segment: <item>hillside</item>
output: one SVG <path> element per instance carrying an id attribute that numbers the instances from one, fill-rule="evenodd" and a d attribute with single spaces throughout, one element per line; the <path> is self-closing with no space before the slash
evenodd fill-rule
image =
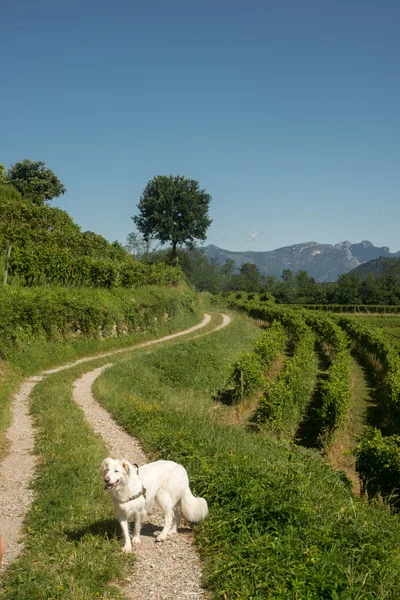
<path id="1" fill-rule="evenodd" d="M 262 274 L 280 277 L 284 269 L 289 269 L 293 271 L 304 270 L 317 281 L 324 282 L 331 282 L 337 280 L 338 276 L 354 269 L 363 263 L 381 257 L 389 258 L 400 257 L 400 252 L 390 253 L 388 246 L 376 247 L 370 242 L 365 240 L 359 243 L 353 244 L 347 241 L 334 245 L 309 242 L 288 246 L 265 252 L 256 252 L 252 251 L 236 252 L 222 249 L 214 245 L 204 247 L 206 257 L 215 259 L 218 264 L 224 264 L 227 259 L 233 260 L 238 269 L 245 262 L 250 262 L 255 264 Z"/>
<path id="2" fill-rule="evenodd" d="M 350 272 L 355 273 L 364 278 L 369 274 L 373 274 L 374 276 L 379 275 L 395 274 L 400 275 L 400 256 L 390 258 L 383 256 L 377 258 L 364 263 L 358 266 Z"/>

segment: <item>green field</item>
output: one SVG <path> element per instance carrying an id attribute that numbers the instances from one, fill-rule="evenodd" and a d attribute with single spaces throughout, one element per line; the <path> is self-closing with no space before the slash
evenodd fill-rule
<path id="1" fill-rule="evenodd" d="M 115 586 L 115 578 L 123 579 L 132 567 L 133 558 L 121 555 L 119 533 L 113 512 L 102 491 L 97 466 L 108 450 L 93 432 L 72 400 L 72 382 L 85 372 L 110 361 L 115 365 L 104 372 L 94 385 L 96 398 L 128 432 L 140 440 L 149 458 L 171 458 L 187 467 L 194 492 L 207 498 L 211 514 L 197 530 L 197 544 L 204 562 L 205 583 L 212 598 L 224 600 L 251 600 L 255 598 L 275 598 L 280 600 L 395 599 L 400 597 L 400 520 L 385 503 L 356 498 L 348 478 L 328 465 L 321 450 L 299 447 L 288 412 L 278 412 L 281 401 L 289 412 L 298 385 L 302 385 L 302 365 L 311 365 L 306 379 L 320 386 L 320 397 L 309 397 L 313 410 L 304 402 L 312 387 L 307 383 L 293 419 L 317 414 L 317 400 L 322 398 L 321 412 L 327 425 L 347 388 L 340 379 L 342 372 L 348 376 L 343 336 L 334 321 L 314 314 L 307 324 L 299 312 L 280 315 L 285 337 L 281 327 L 265 331 L 243 314 L 232 312 L 232 324 L 217 332 L 178 339 L 153 347 L 95 360 L 48 377 L 33 390 L 31 411 L 38 431 L 35 449 L 39 459 L 34 486 L 36 497 L 25 523 L 25 551 L 3 576 L 3 598 L 86 600 L 97 597 L 124 598 Z M 52 359 L 60 362 L 73 351 L 84 354 L 83 341 L 58 343 L 41 340 L 34 347 L 41 350 L 35 364 L 49 365 L 51 348 L 66 348 Z M 352 397 L 357 397 L 357 431 L 361 431 L 366 390 L 363 372 L 351 359 Z M 274 427 L 251 423 L 265 380 L 267 384 L 266 407 L 270 397 L 274 402 Z M 247 390 L 239 375 L 232 379 L 235 364 L 260 368 L 252 396 L 244 400 L 240 390 Z M 399 330 L 397 317 L 357 316 L 353 320 L 390 331 Z M 29 346 L 25 359 L 22 355 L 3 385 L 3 398 L 19 380 L 18 369 L 28 370 Z M 276 348 L 264 373 L 262 363 L 241 360 L 256 350 L 264 357 L 268 352 L 267 340 L 275 339 Z M 168 326 L 170 331 L 197 321 L 191 302 Z M 152 330 L 134 334 L 135 342 L 166 333 L 167 324 L 157 324 Z M 348 427 L 349 417 L 343 413 L 331 433 L 336 435 Z M 224 406 L 220 399 L 234 382 L 240 389 Z M 106 346 L 108 341 L 89 339 L 91 352 Z M 222 320 L 215 314 L 207 332 Z M 9 413 L 4 409 L 3 432 Z M 352 410 L 345 402 L 340 410 Z M 314 351 L 311 336 L 316 336 Z"/>

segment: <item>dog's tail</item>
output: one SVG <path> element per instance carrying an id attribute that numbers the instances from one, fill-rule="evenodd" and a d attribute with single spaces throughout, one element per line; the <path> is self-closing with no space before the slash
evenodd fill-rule
<path id="1" fill-rule="evenodd" d="M 208 507 L 207 502 L 204 498 L 198 497 L 194 497 L 188 485 L 184 494 L 181 499 L 181 507 L 182 513 L 186 520 L 190 522 L 199 522 L 205 519 L 208 513 Z"/>

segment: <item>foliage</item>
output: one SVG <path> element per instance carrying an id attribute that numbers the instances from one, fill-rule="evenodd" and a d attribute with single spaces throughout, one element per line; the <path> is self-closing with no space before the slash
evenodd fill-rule
<path id="1" fill-rule="evenodd" d="M 154 265 L 146 265 L 137 261 L 117 242 L 110 243 L 102 236 L 88 231 L 82 233 L 80 229 L 65 211 L 45 205 L 38 206 L 23 198 L 19 194 L 12 186 L 0 186 L 0 249 L 4 258 L 10 249 L 11 254 L 7 262 L 9 281 L 25 285 L 51 284 L 56 285 L 86 285 L 111 288 L 121 286 L 130 287 L 151 284 L 174 285 L 184 280 L 184 275 L 179 268 L 164 264 Z"/>
<path id="2" fill-rule="evenodd" d="M 258 298 L 247 301 L 242 298 L 235 298 L 231 295 L 230 304 L 247 312 L 254 318 L 267 322 L 277 321 L 286 329 L 292 340 L 294 347 L 293 356 L 286 361 L 284 368 L 274 380 L 265 381 L 265 391 L 260 401 L 256 418 L 260 427 L 268 428 L 278 434 L 290 437 L 294 436 L 310 400 L 316 381 L 316 371 L 317 363 L 314 348 L 315 337 L 307 325 L 303 315 L 296 311 L 287 310 L 260 302 Z"/>
<path id="3" fill-rule="evenodd" d="M 153 240 L 150 235 L 146 242 L 142 235 L 136 232 L 132 232 L 127 235 L 126 241 L 125 250 L 129 253 L 133 255 L 136 259 L 145 262 L 149 262 L 156 249 L 157 251 L 158 245 L 152 248 Z"/>
<path id="4" fill-rule="evenodd" d="M 350 386 L 350 361 L 349 342 L 347 336 L 334 320 L 323 314 L 306 314 L 305 318 L 308 325 L 313 329 L 320 341 L 328 347 L 330 356 L 330 365 L 326 373 L 327 378 L 321 382 L 321 406 L 319 410 L 319 417 L 321 430 L 320 435 L 326 445 L 332 441 L 336 430 L 345 423 L 352 398 Z"/>
<path id="5" fill-rule="evenodd" d="M 355 453 L 363 489 L 371 498 L 379 494 L 392 503 L 397 504 L 400 490 L 399 472 L 400 464 L 400 436 L 398 435 L 400 426 L 400 357 L 398 351 L 382 331 L 373 329 L 366 325 L 345 317 L 339 317 L 338 322 L 356 345 L 359 351 L 371 359 L 372 364 L 379 365 L 378 369 L 380 385 L 380 410 L 382 414 L 382 423 L 387 433 L 394 432 L 394 435 L 383 436 L 379 430 L 367 428 Z"/>
<path id="6" fill-rule="evenodd" d="M 22 197 L 18 190 L 12 186 L 8 184 L 8 182 L 3 179 L 0 179 L 0 201 L 9 200 L 13 201 L 16 200 L 21 200 Z"/>
<path id="7" fill-rule="evenodd" d="M 31 200 L 34 204 L 41 205 L 46 201 L 58 197 L 66 192 L 66 189 L 52 170 L 45 166 L 43 161 L 33 162 L 28 159 L 24 159 L 23 161 L 15 163 L 7 172 L 7 181 L 14 187 L 25 197 Z"/>
<path id="8" fill-rule="evenodd" d="M 321 403 L 315 416 L 318 416 L 321 444 L 326 445 L 332 442 L 336 431 L 346 420 L 351 400 L 350 381 L 350 359 L 347 336 L 333 320 L 326 315 L 291 309 L 271 304 L 268 296 L 264 302 L 261 295 L 245 294 L 231 294 L 228 299 L 229 305 L 245 311 L 254 318 L 266 322 L 280 322 L 290 333 L 295 345 L 294 356 L 288 361 L 284 369 L 274 381 L 267 383 L 266 390 L 261 400 L 258 415 L 259 424 L 268 422 L 268 427 L 278 432 L 293 435 L 306 408 L 315 383 L 316 369 L 316 359 L 313 346 L 313 340 L 310 336 L 309 326 L 318 339 L 329 346 L 331 364 L 327 372 L 327 379 L 322 382 L 320 389 Z"/>
<path id="9" fill-rule="evenodd" d="M 149 181 L 138 204 L 139 214 L 132 218 L 146 242 L 155 237 L 163 244 L 170 241 L 172 248 L 172 255 L 175 256 L 177 247 L 184 244 L 191 246 L 195 239 L 205 240 L 206 236 L 206 231 L 212 221 L 209 217 L 208 212 L 211 196 L 200 188 L 197 181 L 180 176 L 158 176 Z"/>
<path id="10" fill-rule="evenodd" d="M 400 427 L 400 357 L 396 348 L 394 348 L 390 340 L 380 330 L 373 330 L 362 324 L 345 317 L 340 317 L 338 321 L 341 326 L 362 351 L 380 363 L 383 369 L 382 378 L 383 390 L 381 408 L 385 411 L 386 426 L 393 431 L 398 432 Z"/>
<path id="11" fill-rule="evenodd" d="M 287 438 L 292 438 L 295 434 L 309 402 L 316 382 L 316 375 L 317 363 L 314 348 L 315 339 L 311 331 L 305 330 L 302 336 L 297 340 L 293 355 L 286 361 L 284 369 L 280 372 L 276 378 L 267 382 L 266 389 L 261 399 L 257 413 L 257 422 L 261 427 L 265 426 L 276 433 Z"/>
<path id="12" fill-rule="evenodd" d="M 231 375 L 228 380 L 228 385 L 218 394 L 232 398 L 232 401 L 236 403 L 248 399 L 256 392 L 264 390 L 266 385 L 266 373 L 272 364 L 285 350 L 287 337 L 281 325 L 277 322 L 264 331 L 262 336 L 256 342 L 253 351 L 241 354 L 237 360 L 233 363 Z"/>
<path id="13" fill-rule="evenodd" d="M 231 278 L 230 289 L 237 290 L 242 290 L 246 292 L 258 292 L 262 290 L 264 278 L 261 274 L 258 268 L 255 264 L 249 262 L 245 262 L 241 265 L 239 274 L 233 274 Z"/>
<path id="14" fill-rule="evenodd" d="M 400 313 L 400 305 L 381 305 L 339 304 L 314 304 L 300 305 L 292 304 L 291 308 L 302 308 L 309 310 L 339 313 L 363 313 L 368 314 L 379 313 L 377 314 L 386 313 L 394 313 L 392 314 Z"/>
<path id="15" fill-rule="evenodd" d="M 7 183 L 7 176 L 5 166 L 4 164 L 0 164 L 0 185 L 6 185 Z"/>
<path id="16" fill-rule="evenodd" d="M 285 350 L 287 339 L 285 332 L 280 322 L 274 321 L 269 328 L 265 330 L 261 338 L 256 342 L 254 352 L 259 356 L 264 368 L 269 368 L 272 364 Z"/>
<path id="17" fill-rule="evenodd" d="M 373 498 L 379 495 L 397 508 L 399 508 L 400 485 L 400 435 L 393 435 L 384 437 L 378 429 L 370 427 L 366 427 L 358 446 L 354 452 L 356 459 L 356 467 L 361 479 L 362 491 L 368 493 L 369 498 Z"/>
<path id="18" fill-rule="evenodd" d="M 95 394 L 123 427 L 140 439 L 153 459 L 160 457 L 182 462 L 188 470 L 194 491 L 208 500 L 211 512 L 201 527 L 197 540 L 204 559 L 206 582 L 214 597 L 245 600 L 260 598 L 290 599 L 355 598 L 361 600 L 400 597 L 399 552 L 400 524 L 385 507 L 361 502 L 353 496 L 339 473 L 334 472 L 315 454 L 264 436 L 260 437 L 235 428 L 219 425 L 215 420 L 215 411 L 210 410 L 210 388 L 218 388 L 226 379 L 229 365 L 238 349 L 242 325 L 236 343 L 231 329 L 213 335 L 213 344 L 203 338 L 195 342 L 157 351 L 106 371 L 95 384 Z M 220 368 L 220 356 L 230 355 L 230 361 Z M 160 374 L 159 364 L 165 365 Z"/>
<path id="19" fill-rule="evenodd" d="M 218 294 L 221 289 L 222 284 L 221 277 L 221 271 L 215 260 L 210 260 L 205 256 L 204 251 L 200 248 L 193 247 L 185 251 L 181 250 L 177 250 L 178 263 L 188 280 L 199 292 L 208 291 L 214 294 Z"/>
<path id="20" fill-rule="evenodd" d="M 239 274 L 234 274 L 229 286 L 225 291 L 240 290 L 251 292 L 268 292 L 274 297 L 277 303 L 284 304 L 297 304 L 303 306 L 317 306 L 324 310 L 335 310 L 340 312 L 365 311 L 374 311 L 381 306 L 383 311 L 390 309 L 384 307 L 392 306 L 400 308 L 400 258 L 382 260 L 380 272 L 370 273 L 363 279 L 356 271 L 341 275 L 335 283 L 318 283 L 303 270 L 298 270 L 295 274 L 289 269 L 283 270 L 281 280 L 274 276 L 265 276 L 260 273 L 258 281 L 254 278 L 249 282 Z M 337 308 L 331 307 L 338 304 Z"/>
<path id="21" fill-rule="evenodd" d="M 263 388 L 265 384 L 265 373 L 260 356 L 253 352 L 251 353 L 243 353 L 240 357 L 233 365 L 229 385 L 233 385 L 233 399 L 236 402 L 249 398 L 254 392 Z"/>
<path id="22" fill-rule="evenodd" d="M 133 291 L 120 289 L 111 291 L 87 289 L 74 290 L 54 287 L 20 288 L 7 287 L 0 289 L 0 358 L 12 361 L 18 361 L 18 355 L 29 350 L 29 346 L 37 340 L 45 342 L 72 340 L 82 336 L 95 338 L 118 337 L 134 332 L 149 330 L 174 317 L 179 312 L 193 312 L 197 310 L 194 295 L 184 289 L 149 287 Z"/>

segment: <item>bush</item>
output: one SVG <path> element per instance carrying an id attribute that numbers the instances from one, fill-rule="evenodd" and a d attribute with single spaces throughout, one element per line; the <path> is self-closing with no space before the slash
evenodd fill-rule
<path id="1" fill-rule="evenodd" d="M 244 354 L 234 363 L 231 375 L 228 384 L 228 389 L 233 388 L 231 395 L 234 402 L 238 402 L 249 398 L 256 392 L 265 389 L 266 381 L 265 379 L 266 371 L 285 349 L 286 343 L 286 335 L 282 326 L 278 323 L 275 323 L 264 332 L 261 338 L 256 342 L 254 352 Z M 224 396 L 228 390 L 226 389 L 222 393 Z"/>
<path id="2" fill-rule="evenodd" d="M 315 385 L 316 379 L 317 362 L 314 350 L 314 337 L 310 330 L 297 342 L 293 357 L 289 358 L 284 368 L 275 379 L 267 382 L 266 391 L 261 399 L 257 415 L 257 421 L 260 426 L 266 425 L 267 429 L 271 430 L 280 435 L 293 437 L 305 412 Z"/>
<path id="3" fill-rule="evenodd" d="M 233 397 L 235 402 L 246 399 L 256 391 L 263 388 L 265 381 L 263 364 L 260 357 L 254 353 L 245 353 L 234 363 L 230 380 L 230 384 L 234 386 Z"/>
<path id="4" fill-rule="evenodd" d="M 148 286 L 134 291 L 121 289 L 105 290 L 85 288 L 73 289 L 50 287 L 19 288 L 7 287 L 0 289 L 0 357 L 6 359 L 39 338 L 48 342 L 74 338 L 81 335 L 92 337 L 103 337 L 116 336 L 150 328 L 154 325 L 172 318 L 180 311 L 197 311 L 195 295 L 186 288 L 164 288 Z"/>
<path id="5" fill-rule="evenodd" d="M 377 428 L 367 427 L 362 436 L 359 444 L 354 453 L 356 457 L 356 467 L 360 475 L 363 492 L 367 492 L 370 498 L 376 497 L 378 494 L 393 504 L 398 503 L 400 488 L 400 435 L 395 435 L 384 437 Z"/>

